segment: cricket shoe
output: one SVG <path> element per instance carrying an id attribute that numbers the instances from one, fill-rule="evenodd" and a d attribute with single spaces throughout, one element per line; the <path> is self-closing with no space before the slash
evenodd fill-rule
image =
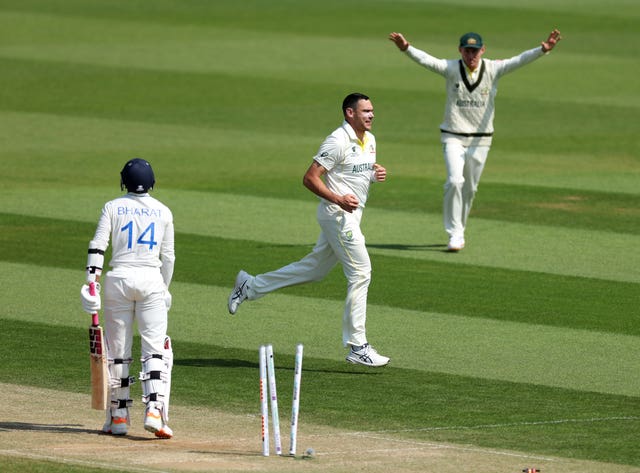
<path id="1" fill-rule="evenodd" d="M 173 435 L 172 429 L 167 425 L 164 422 L 162 414 L 162 403 L 149 402 L 146 407 L 145 411 L 144 426 L 145 430 L 149 431 L 159 438 L 171 439 Z"/>
<path id="2" fill-rule="evenodd" d="M 381 355 L 370 345 L 367 343 L 360 347 L 352 346 L 349 354 L 346 358 L 347 361 L 351 363 L 374 367 L 379 367 L 384 366 L 390 362 L 390 358 Z"/>
<path id="3" fill-rule="evenodd" d="M 102 429 L 103 432 L 108 434 L 115 435 L 126 435 L 128 432 L 128 425 L 129 423 L 127 409 L 113 409 L 115 410 L 107 409 L 107 419 Z"/>
<path id="4" fill-rule="evenodd" d="M 448 246 L 448 251 L 453 252 L 457 252 L 461 250 L 465 247 L 465 242 L 464 237 L 458 236 L 452 236 L 449 241 Z"/>
<path id="5" fill-rule="evenodd" d="M 247 273 L 243 269 L 236 275 L 235 285 L 233 290 L 229 296 L 228 301 L 228 310 L 231 315 L 235 314 L 240 304 L 248 298 L 247 292 L 249 280 L 253 277 Z"/>
<path id="6" fill-rule="evenodd" d="M 162 428 L 154 433 L 157 438 L 166 439 L 171 439 L 173 436 L 173 432 L 171 428 L 167 425 L 163 424 Z"/>

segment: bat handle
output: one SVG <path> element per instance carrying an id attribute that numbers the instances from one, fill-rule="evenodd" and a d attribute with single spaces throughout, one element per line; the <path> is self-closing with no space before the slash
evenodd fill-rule
<path id="1" fill-rule="evenodd" d="M 99 314 L 96 312 L 92 314 L 92 325 L 94 326 L 98 326 L 99 324 Z M 96 294 L 95 282 L 90 282 L 89 285 L 89 292 L 91 296 L 95 296 Z"/>

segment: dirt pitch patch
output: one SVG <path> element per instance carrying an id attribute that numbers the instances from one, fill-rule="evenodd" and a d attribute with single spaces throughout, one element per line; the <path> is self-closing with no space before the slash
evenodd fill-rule
<path id="1" fill-rule="evenodd" d="M 330 473 L 347 472 L 388 473 L 431 472 L 444 473 L 480 471 L 486 473 L 517 473 L 528 467 L 536 467 L 547 473 L 597 472 L 602 473 L 630 473 L 637 468 L 556 458 L 550 458 L 509 451 L 501 451 L 465 446 L 404 439 L 392 433 L 378 432 L 352 432 L 304 423 L 304 410 L 301 414 L 297 457 L 261 456 L 259 415 L 238 416 L 215 410 L 172 405 L 170 423 L 176 436 L 170 440 L 158 440 L 142 428 L 142 408 L 140 403 L 135 403 L 129 435 L 120 438 L 99 433 L 105 414 L 90 409 L 89 397 L 85 395 L 0 383 L 0 455 L 103 468 L 112 471 L 170 473 L 191 472 L 317 472 Z M 286 422 L 282 422 L 283 448 L 288 453 L 288 431 Z M 302 454 L 309 446 L 316 451 L 315 459 L 302 459 Z"/>

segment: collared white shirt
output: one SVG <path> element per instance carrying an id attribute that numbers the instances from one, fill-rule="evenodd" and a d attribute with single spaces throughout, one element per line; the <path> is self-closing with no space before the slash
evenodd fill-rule
<path id="1" fill-rule="evenodd" d="M 331 133 L 323 142 L 313 159 L 327 170 L 325 177 L 325 183 L 330 190 L 338 195 L 353 194 L 358 198 L 360 208 L 364 207 L 368 197 L 369 187 L 374 178 L 374 165 L 376 161 L 376 143 L 374 135 L 366 130 L 363 143 L 358 138 L 351 126 L 345 120 L 342 125 Z"/>

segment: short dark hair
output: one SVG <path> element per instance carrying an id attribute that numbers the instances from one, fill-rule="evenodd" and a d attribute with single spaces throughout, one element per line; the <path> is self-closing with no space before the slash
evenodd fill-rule
<path id="1" fill-rule="evenodd" d="M 361 100 L 371 100 L 367 95 L 360 93 L 352 93 L 347 95 L 343 101 L 342 106 L 343 115 L 346 115 L 346 109 L 349 108 L 354 109 L 357 107 L 357 103 Z"/>

